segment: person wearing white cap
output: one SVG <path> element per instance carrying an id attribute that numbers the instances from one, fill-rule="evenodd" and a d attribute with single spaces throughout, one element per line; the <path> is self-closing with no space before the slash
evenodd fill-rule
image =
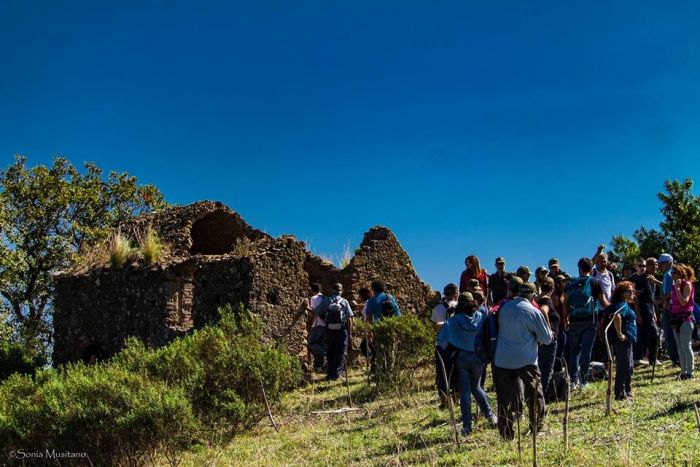
<path id="1" fill-rule="evenodd" d="M 674 364 L 679 365 L 680 358 L 678 352 L 674 334 L 670 323 L 671 317 L 671 296 L 673 288 L 673 279 L 671 271 L 674 261 L 673 256 L 667 253 L 662 253 L 658 259 L 658 264 L 663 274 L 662 296 L 663 300 L 663 324 L 664 340 L 667 353 Z"/>

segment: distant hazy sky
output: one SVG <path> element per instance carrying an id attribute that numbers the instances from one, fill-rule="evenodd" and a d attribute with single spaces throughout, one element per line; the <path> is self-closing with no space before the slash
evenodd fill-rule
<path id="1" fill-rule="evenodd" d="M 617 233 L 630 233 L 641 224 L 655 226 L 660 218 L 656 196 L 666 178 L 700 177 L 700 1 L 525 2 L 521 1 L 344 2 L 296 1 L 199 2 L 145 1 L 132 2 L 4 0 L 0 2 L 0 164 L 6 167 L 16 152 L 29 156 L 30 164 L 49 163 L 53 155 L 66 155 L 72 162 L 93 161 L 103 168 L 129 172 L 160 187 L 170 202 L 187 203 L 203 199 L 222 200 L 253 225 L 274 235 L 292 233 L 326 256 L 339 255 L 347 241 L 354 250 L 366 230 L 375 224 L 389 225 L 409 253 L 420 276 L 436 288 L 459 278 L 465 256 L 474 252 L 491 271 L 495 256 L 505 255 L 510 270 L 524 263 L 533 268 L 555 254 L 571 272 L 577 259 Z"/>

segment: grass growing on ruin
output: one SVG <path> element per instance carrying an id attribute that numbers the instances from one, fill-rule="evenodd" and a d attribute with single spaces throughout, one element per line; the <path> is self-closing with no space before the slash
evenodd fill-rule
<path id="1" fill-rule="evenodd" d="M 149 226 L 143 234 L 139 236 L 139 250 L 141 257 L 146 265 L 151 265 L 161 260 L 168 252 L 167 245 L 162 240 L 152 227 Z"/>
<path id="2" fill-rule="evenodd" d="M 517 442 L 501 441 L 496 430 L 486 428 L 482 419 L 477 423 L 474 434 L 463 440 L 460 448 L 454 448 L 450 436 L 447 411 L 439 410 L 432 385 L 433 377 L 429 369 L 423 372 L 412 391 L 401 397 L 390 394 L 376 394 L 375 389 L 368 386 L 360 368 L 351 371 L 350 386 L 354 405 L 362 410 L 334 415 L 313 414 L 312 412 L 348 406 L 344 381 L 326 383 L 317 377 L 314 383 L 285 397 L 285 412 L 276 414 L 280 432 L 276 433 L 265 419 L 252 431 L 237 438 L 232 444 L 220 448 L 198 447 L 185 456 L 185 465 L 203 465 L 208 462 L 226 465 L 395 465 L 404 464 L 475 465 L 532 464 L 532 440 L 530 436 L 522 437 L 522 455 L 518 455 Z M 538 438 L 538 465 L 602 465 L 699 464 L 700 456 L 697 446 L 700 439 L 696 425 L 693 404 L 700 396 L 700 380 L 675 381 L 676 370 L 666 366 L 657 368 L 655 383 L 650 382 L 651 367 L 641 368 L 636 372 L 633 385 L 634 399 L 612 404 L 615 412 L 611 417 L 604 417 L 605 382 L 597 382 L 585 393 L 573 393 L 571 399 L 569 449 L 565 451 L 562 438 L 563 402 L 549 405 L 545 428 Z M 495 395 L 489 382 L 487 387 L 491 400 L 495 405 Z"/>
<path id="3" fill-rule="evenodd" d="M 116 269 L 123 267 L 132 254 L 132 248 L 129 239 L 121 233 L 115 233 L 110 238 L 108 242 L 108 247 L 111 266 Z"/>

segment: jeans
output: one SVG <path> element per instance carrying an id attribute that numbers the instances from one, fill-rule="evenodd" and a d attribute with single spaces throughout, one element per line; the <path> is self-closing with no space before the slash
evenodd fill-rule
<path id="1" fill-rule="evenodd" d="M 343 373 L 345 356 L 348 346 L 348 332 L 346 328 L 339 330 L 327 330 L 326 335 L 327 374 L 330 379 L 337 379 Z"/>
<path id="2" fill-rule="evenodd" d="M 325 342 L 326 326 L 314 326 L 309 332 L 307 340 L 307 347 L 313 356 L 314 358 L 314 367 L 318 369 L 322 368 L 326 351 L 325 348 Z"/>
<path id="3" fill-rule="evenodd" d="M 684 321 L 678 330 L 674 329 L 673 332 L 678 351 L 681 370 L 682 374 L 693 374 L 694 366 L 694 356 L 692 348 L 692 335 L 694 326 L 694 322 L 690 321 Z"/>
<path id="4" fill-rule="evenodd" d="M 530 429 L 540 431 L 545 414 L 545 403 L 540 382 L 539 368 L 535 365 L 528 365 L 517 369 L 506 369 L 494 366 L 493 369 L 498 401 L 498 425 L 499 433 L 505 440 L 512 440 L 514 436 L 513 424 L 516 412 L 521 413 L 523 403 L 520 396 L 519 385 L 523 384 L 525 403 L 529 409 L 530 423 Z"/>
<path id="5" fill-rule="evenodd" d="M 614 345 L 614 349 L 617 361 L 616 366 L 616 370 L 614 391 L 616 397 L 621 398 L 631 395 L 631 381 L 634 365 L 632 346 L 631 340 L 627 339 L 623 342 L 616 342 Z"/>
<path id="6" fill-rule="evenodd" d="M 568 364 L 570 377 L 572 385 L 581 384 L 586 384 L 588 380 L 591 355 L 597 332 L 596 324 L 589 321 L 578 321 L 570 323 L 568 334 L 570 352 Z"/>
<path id="7" fill-rule="evenodd" d="M 539 345 L 538 352 L 538 365 L 541 376 L 542 390 L 544 394 L 547 394 L 548 388 L 551 382 L 556 354 L 558 349 L 558 342 L 555 338 L 553 342 L 547 345 Z"/>
<path id="8" fill-rule="evenodd" d="M 560 328 L 560 329 L 557 335 L 557 343 L 556 358 L 564 357 L 568 362 L 568 354 L 569 356 L 568 347 L 568 330 L 564 330 Z"/>
<path id="9" fill-rule="evenodd" d="M 658 338 L 659 340 L 658 329 L 654 321 L 645 319 L 643 324 L 638 326 L 639 341 L 634 348 L 634 360 L 639 360 L 643 358 L 645 351 L 648 351 L 649 360 L 650 364 L 657 360 Z"/>
<path id="10" fill-rule="evenodd" d="M 680 361 L 678 348 L 675 341 L 675 336 L 670 324 L 671 316 L 671 310 L 664 310 L 663 315 L 663 327 L 665 342 L 665 347 L 670 359 L 675 363 L 679 363 Z M 651 357 L 650 360 L 651 363 Z"/>
<path id="11" fill-rule="evenodd" d="M 460 406 L 464 431 L 469 432 L 472 427 L 471 399 L 470 395 L 472 395 L 486 417 L 489 418 L 493 415 L 486 393 L 479 383 L 485 365 L 473 352 L 459 351 L 455 363 L 460 394 Z"/>

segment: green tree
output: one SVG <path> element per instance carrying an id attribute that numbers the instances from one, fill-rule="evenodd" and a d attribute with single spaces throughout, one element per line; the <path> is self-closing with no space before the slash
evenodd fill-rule
<path id="1" fill-rule="evenodd" d="M 658 197 L 662 204 L 661 211 L 664 218 L 660 223 L 659 229 L 648 229 L 642 226 L 633 233 L 634 241 L 620 235 L 613 237 L 613 255 L 626 258 L 636 247 L 639 256 L 644 258 L 651 257 L 657 257 L 664 252 L 671 253 L 676 261 L 685 263 L 694 267 L 696 271 L 700 268 L 700 197 L 692 194 L 693 182 L 689 177 L 682 182 L 675 180 L 666 180 L 665 185 L 665 192 L 658 193 Z"/>
<path id="2" fill-rule="evenodd" d="M 64 158 L 56 157 L 50 167 L 41 165 L 28 169 L 26 157 L 16 156 L 14 163 L 0 173 L 0 312 L 7 315 L 12 326 L 13 336 L 29 348 L 44 351 L 51 338 L 51 301 L 53 285 L 52 274 L 69 266 L 81 249 L 105 239 L 112 228 L 134 216 L 162 208 L 165 204 L 160 190 L 150 185 L 139 185 L 136 178 L 125 173 L 112 172 L 105 178 L 101 169 L 91 163 L 86 163 L 82 172 Z"/>

